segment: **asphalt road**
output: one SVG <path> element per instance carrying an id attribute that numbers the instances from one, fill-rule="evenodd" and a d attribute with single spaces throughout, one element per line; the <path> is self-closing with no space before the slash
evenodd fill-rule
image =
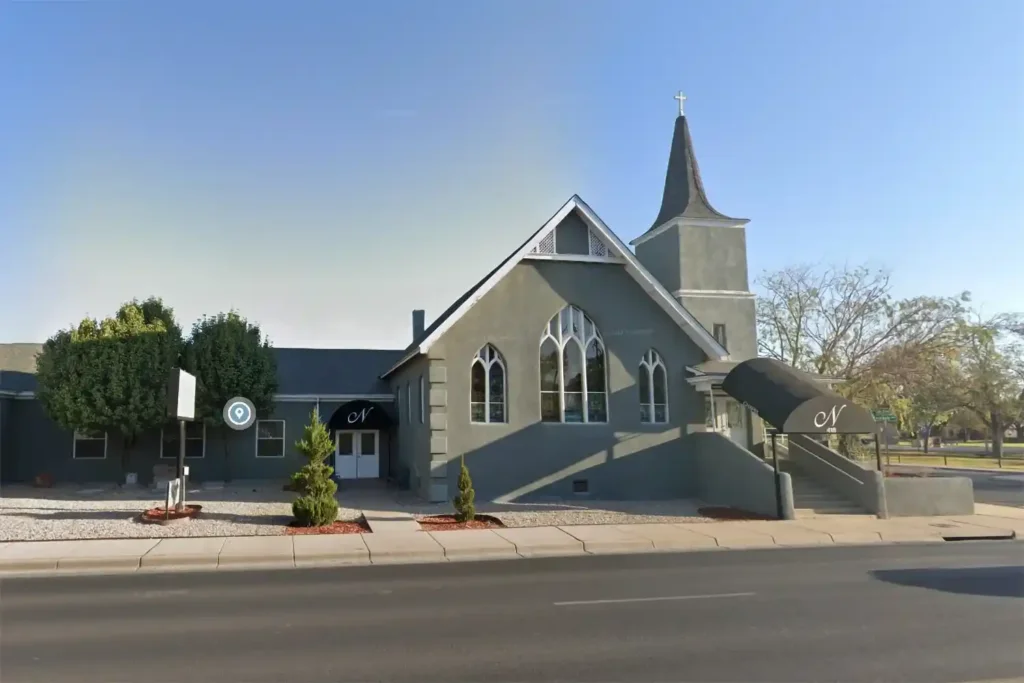
<path id="1" fill-rule="evenodd" d="M 672 681 L 845 681 L 944 683 L 1024 677 L 1024 544 L 1009 542 L 962 542 L 942 544 L 643 555 L 271 572 L 234 572 L 6 580 L 0 588 L 0 679 L 5 683 L 335 683 L 355 681 L 433 682 Z"/>
<path id="2" fill-rule="evenodd" d="M 995 470 L 989 471 L 967 470 L 954 470 L 930 467 L 891 464 L 891 469 L 898 471 L 926 471 L 932 476 L 966 476 L 972 479 L 976 502 L 1000 505 L 1004 505 L 1024 508 L 1024 472 L 1017 470 Z"/>

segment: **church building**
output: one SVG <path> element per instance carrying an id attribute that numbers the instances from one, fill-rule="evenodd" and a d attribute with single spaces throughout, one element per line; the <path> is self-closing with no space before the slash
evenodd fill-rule
<path id="1" fill-rule="evenodd" d="M 737 362 L 756 357 L 755 298 L 749 290 L 745 219 L 731 217 L 712 207 L 702 182 L 687 118 L 681 111 L 675 122 L 661 206 L 648 230 L 627 246 L 583 199 L 573 195 L 478 282 L 430 321 L 422 310 L 412 311 L 411 344 L 396 350 L 276 348 L 280 386 L 273 411 L 242 432 L 188 425 L 185 445 L 191 477 L 199 480 L 286 479 L 303 464 L 294 447 L 313 409 L 328 421 L 337 448 L 333 463 L 343 488 L 360 480 L 378 480 L 413 491 L 427 501 L 451 499 L 461 460 L 470 468 L 479 500 L 517 501 L 585 497 L 604 500 L 690 497 L 698 493 L 699 462 L 728 449 L 759 453 L 764 431 L 755 414 L 718 390 L 725 375 Z M 28 482 L 45 473 L 58 482 L 109 482 L 123 476 L 120 440 L 114 434 L 70 434 L 49 421 L 34 394 L 35 344 L 0 345 L 0 475 L 4 482 Z M 143 484 L 152 479 L 154 466 L 173 463 L 179 447 L 177 430 L 169 426 L 133 447 L 129 468 Z"/>

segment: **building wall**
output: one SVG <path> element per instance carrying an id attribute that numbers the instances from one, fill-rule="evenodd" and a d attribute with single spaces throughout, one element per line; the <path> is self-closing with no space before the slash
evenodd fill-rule
<path id="1" fill-rule="evenodd" d="M 121 480 L 122 471 L 136 472 L 141 483 L 150 483 L 155 465 L 174 465 L 177 457 L 160 458 L 160 431 L 144 434 L 128 453 L 127 470 L 121 470 L 126 450 L 121 440 L 114 433 L 108 436 L 106 459 L 85 460 L 72 458 L 73 435 L 50 421 L 38 400 L 0 400 L 5 425 L 17 424 L 17 429 L 5 429 L 2 473 L 4 482 L 30 482 L 37 474 L 48 473 L 58 482 L 100 482 Z M 273 412 L 267 419 L 284 420 L 284 457 L 256 457 L 257 433 L 256 424 L 241 432 L 223 428 L 207 427 L 204 458 L 186 458 L 192 481 L 216 481 L 246 479 L 278 479 L 284 484 L 306 461 L 294 448 L 318 403 L 313 400 L 298 402 L 275 402 Z M 380 442 L 381 475 L 386 476 L 390 435 L 383 433 Z M 320 401 L 320 418 L 326 422 L 341 401 Z"/>
<path id="2" fill-rule="evenodd" d="M 431 351 L 431 371 L 445 375 L 446 423 L 445 453 L 433 453 L 433 466 L 450 497 L 455 488 L 459 458 L 465 455 L 479 499 L 530 499 L 573 496 L 572 481 L 586 478 L 591 499 L 667 498 L 691 495 L 696 491 L 694 454 L 680 440 L 689 430 L 704 430 L 703 398 L 686 383 L 686 367 L 706 360 L 702 351 L 650 298 L 619 264 L 527 260 L 520 264 L 443 335 Z M 540 422 L 539 349 L 541 335 L 551 318 L 569 303 L 581 308 L 596 323 L 605 343 L 609 394 L 609 422 L 605 424 L 553 424 Z M 470 364 L 477 351 L 488 342 L 500 351 L 508 369 L 508 422 L 504 424 L 474 424 L 469 421 Z M 637 381 L 641 357 L 652 346 L 665 359 L 669 378 L 669 424 L 641 424 Z"/>
<path id="3" fill-rule="evenodd" d="M 408 487 L 426 497 L 428 493 L 429 479 L 429 384 L 428 379 L 429 365 L 427 357 L 416 357 L 389 378 L 391 390 L 396 397 L 394 404 L 396 411 L 396 440 L 397 464 L 401 472 L 400 479 L 408 482 Z M 424 390 L 421 398 L 421 377 Z M 421 422 L 421 399 L 423 405 Z"/>

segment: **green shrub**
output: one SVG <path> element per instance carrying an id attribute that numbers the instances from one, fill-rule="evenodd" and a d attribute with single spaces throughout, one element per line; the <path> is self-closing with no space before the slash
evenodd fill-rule
<path id="1" fill-rule="evenodd" d="M 461 459 L 460 472 L 457 484 L 459 492 L 453 500 L 453 504 L 456 511 L 455 517 L 459 522 L 472 521 L 475 516 L 475 493 L 469 471 L 465 464 L 464 457 Z"/>
<path id="2" fill-rule="evenodd" d="M 331 478 L 334 469 L 325 463 L 334 450 L 327 427 L 320 421 L 318 413 L 314 410 L 309 424 L 304 428 L 303 438 L 296 443 L 296 448 L 308 461 L 301 470 L 292 476 L 292 483 L 302 495 L 293 502 L 292 509 L 297 524 L 301 526 L 326 526 L 336 521 L 338 514 L 338 504 L 336 499 L 337 485 Z"/>

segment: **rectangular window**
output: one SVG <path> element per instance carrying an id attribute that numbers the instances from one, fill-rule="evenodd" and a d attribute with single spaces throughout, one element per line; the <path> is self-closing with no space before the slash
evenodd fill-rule
<path id="1" fill-rule="evenodd" d="M 107 456 L 107 436 L 106 432 L 99 434 L 75 431 L 73 445 L 73 459 L 88 459 L 92 460 L 105 459 Z"/>
<path id="2" fill-rule="evenodd" d="M 722 323 L 715 323 L 713 326 L 713 336 L 722 346 L 724 348 L 728 350 L 727 336 L 726 329 L 726 325 Z"/>
<path id="3" fill-rule="evenodd" d="M 186 422 L 186 431 L 185 454 L 186 459 L 200 459 L 205 457 L 206 433 L 206 425 L 201 422 Z M 177 424 L 161 428 L 161 447 L 159 457 L 163 459 L 177 459 L 179 455 L 180 443 L 179 437 L 180 429 Z"/>
<path id="4" fill-rule="evenodd" d="M 424 376 L 422 374 L 419 379 L 420 407 L 420 422 L 421 424 L 425 422 L 426 406 L 426 384 Z"/>
<path id="5" fill-rule="evenodd" d="M 256 458 L 283 458 L 285 454 L 285 420 L 258 420 L 256 424 Z"/>

